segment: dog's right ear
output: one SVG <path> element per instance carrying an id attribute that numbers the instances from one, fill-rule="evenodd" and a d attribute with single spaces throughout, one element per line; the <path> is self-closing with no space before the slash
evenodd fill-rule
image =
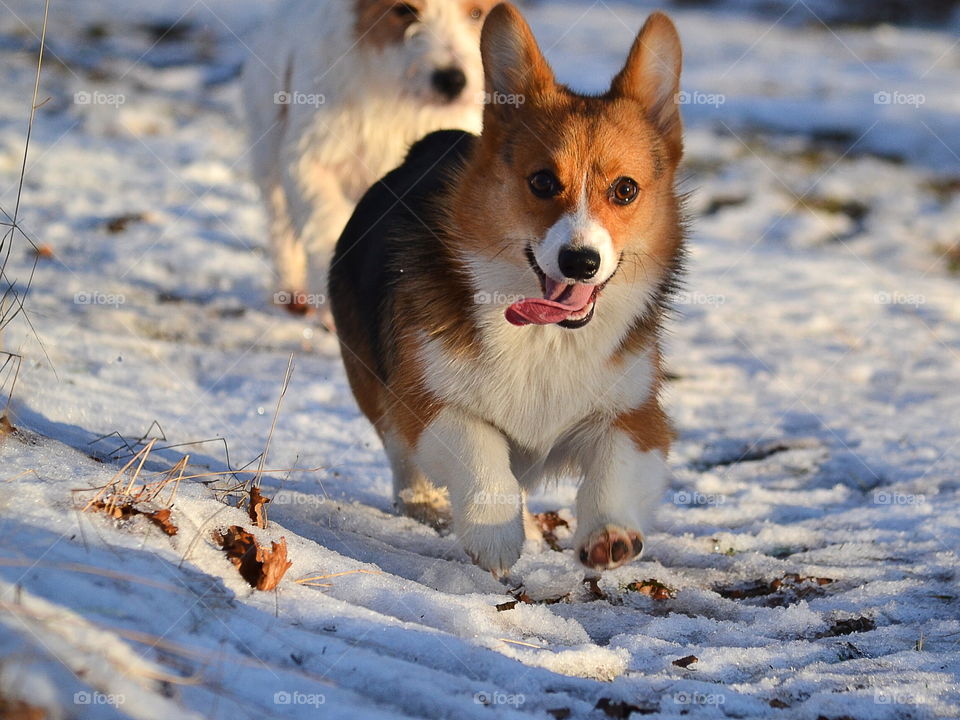
<path id="1" fill-rule="evenodd" d="M 481 49 L 485 78 L 487 108 L 511 108 L 533 100 L 538 95 L 555 85 L 554 75 L 539 47 L 528 24 L 514 5 L 505 2 L 498 5 L 490 12 L 483 26 L 481 38 Z"/>

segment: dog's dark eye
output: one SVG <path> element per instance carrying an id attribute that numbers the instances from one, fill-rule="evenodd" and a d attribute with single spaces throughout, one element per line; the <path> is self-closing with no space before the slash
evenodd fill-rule
<path id="1" fill-rule="evenodd" d="M 405 3 L 399 3 L 394 5 L 392 10 L 395 16 L 406 22 L 414 22 L 419 20 L 419 10 L 411 4 Z"/>
<path id="2" fill-rule="evenodd" d="M 639 188 L 636 182 L 632 178 L 626 177 L 620 177 L 612 185 L 610 191 L 610 196 L 613 201 L 620 205 L 627 205 L 633 202 L 639 193 Z"/>
<path id="3" fill-rule="evenodd" d="M 483 16 L 483 11 L 481 7 L 475 7 L 470 10 L 470 18 L 476 21 L 480 20 Z"/>
<path id="4" fill-rule="evenodd" d="M 531 190 L 536 196 L 543 198 L 550 198 L 560 194 L 562 190 L 562 185 L 554 173 L 548 170 L 542 170 L 535 173 L 528 178 L 528 182 Z"/>

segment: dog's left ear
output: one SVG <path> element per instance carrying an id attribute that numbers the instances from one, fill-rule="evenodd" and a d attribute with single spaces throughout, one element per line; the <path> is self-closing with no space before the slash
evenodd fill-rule
<path id="1" fill-rule="evenodd" d="M 481 52 L 484 69 L 488 111 L 504 105 L 504 98 L 518 102 L 507 102 L 506 106 L 531 102 L 534 98 L 555 85 L 553 74 L 522 14 L 512 4 L 505 2 L 498 5 L 490 12 L 483 26 L 481 37 Z"/>
<path id="2" fill-rule="evenodd" d="M 654 12 L 648 18 L 633 44 L 625 66 L 612 82 L 611 93 L 615 96 L 628 97 L 638 100 L 644 108 L 648 118 L 667 138 L 671 148 L 676 150 L 678 155 L 682 147 L 682 129 L 678 101 L 679 87 L 682 64 L 682 52 L 680 38 L 672 21 L 664 13 Z"/>

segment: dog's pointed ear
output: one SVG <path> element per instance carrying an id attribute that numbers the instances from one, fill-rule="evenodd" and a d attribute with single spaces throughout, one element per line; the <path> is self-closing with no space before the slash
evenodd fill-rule
<path id="1" fill-rule="evenodd" d="M 681 125 L 678 101 L 682 58 L 681 42 L 673 22 L 663 12 L 654 12 L 648 18 L 634 42 L 625 66 L 612 82 L 611 93 L 616 96 L 629 97 L 638 100 L 643 106 L 650 121 L 665 135 L 679 146 L 681 139 Z"/>
<path id="2" fill-rule="evenodd" d="M 514 5 L 505 2 L 498 5 L 489 13 L 482 30 L 481 47 L 487 97 L 487 107 L 511 107 L 531 100 L 539 94 L 555 85 L 554 76 L 536 41 L 528 24 Z M 519 103 L 504 103 L 497 98 L 520 98 Z"/>

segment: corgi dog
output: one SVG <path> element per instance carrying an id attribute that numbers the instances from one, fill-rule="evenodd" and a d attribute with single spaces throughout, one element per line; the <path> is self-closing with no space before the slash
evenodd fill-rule
<path id="1" fill-rule="evenodd" d="M 243 69 L 242 90 L 251 143 L 252 171 L 268 210 L 270 250 L 278 279 L 275 301 L 300 314 L 325 304 L 327 267 L 336 241 L 360 197 L 373 182 L 400 163 L 410 144 L 431 131 L 450 127 L 479 132 L 481 126 L 483 82 L 479 43 L 482 22 L 495 0 L 294 0 L 284 3 L 275 19 L 265 24 Z"/>
<path id="2" fill-rule="evenodd" d="M 443 513 L 441 487 L 448 491 L 453 528 L 467 553 L 479 565 L 502 576 L 520 556 L 524 539 L 524 493 L 549 478 L 572 475 L 581 479 L 576 499 L 575 556 L 594 571 L 620 566 L 641 554 L 652 511 L 665 490 L 672 429 L 658 399 L 663 377 L 659 334 L 667 300 L 677 281 L 683 255 L 683 222 L 674 179 L 682 153 L 681 122 L 677 100 L 682 48 L 673 23 L 661 12 L 650 15 L 608 91 L 598 96 L 581 95 L 557 83 L 523 16 L 506 2 L 493 9 L 482 30 L 481 48 L 488 101 L 479 137 L 459 130 L 434 132 L 412 147 L 403 164 L 367 191 L 339 239 L 330 273 L 332 308 L 348 378 L 359 407 L 379 432 L 391 465 L 398 504 L 413 515 L 430 506 Z"/>

